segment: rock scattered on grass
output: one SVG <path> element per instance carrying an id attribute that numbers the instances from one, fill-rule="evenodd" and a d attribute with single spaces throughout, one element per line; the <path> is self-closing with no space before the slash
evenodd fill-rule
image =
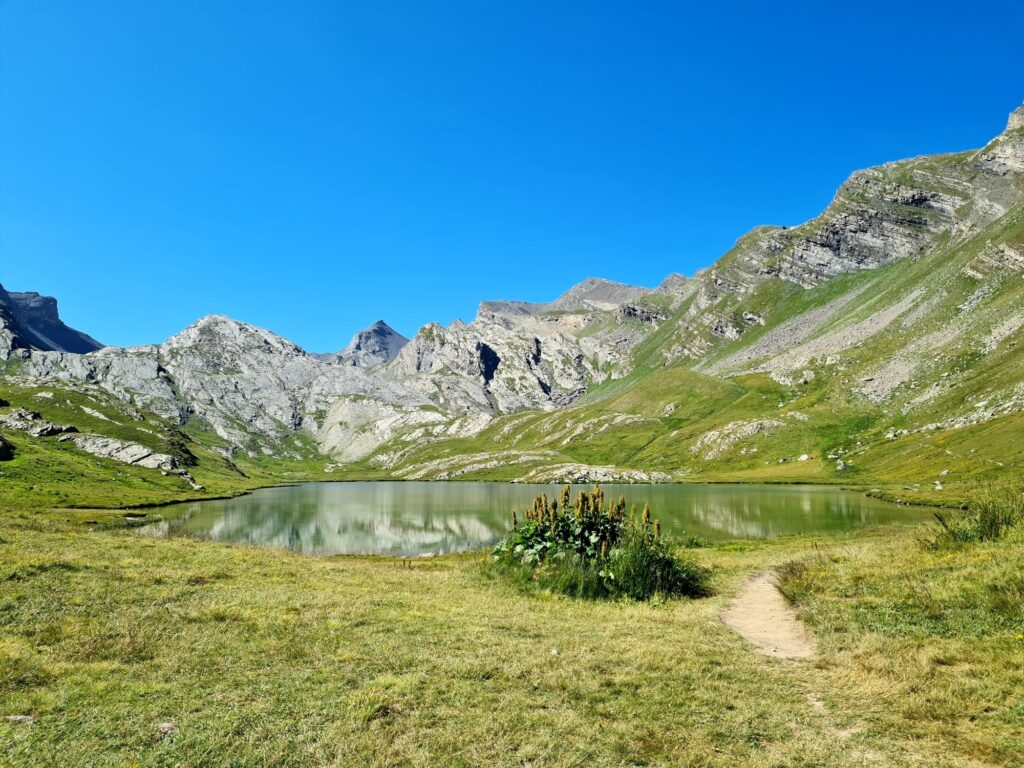
<path id="1" fill-rule="evenodd" d="M 68 432 L 78 432 L 77 428 L 73 426 L 56 424 L 45 419 L 38 413 L 24 408 L 14 408 L 8 413 L 0 415 L 0 426 L 15 430 L 24 432 L 32 437 L 48 437 Z"/>
<path id="2" fill-rule="evenodd" d="M 179 732 L 179 730 L 174 721 L 168 721 L 157 724 L 156 728 L 157 734 L 160 739 L 176 736 Z"/>

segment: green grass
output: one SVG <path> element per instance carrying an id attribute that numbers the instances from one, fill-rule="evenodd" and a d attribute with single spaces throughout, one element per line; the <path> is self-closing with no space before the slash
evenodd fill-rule
<path id="1" fill-rule="evenodd" d="M 791 576 L 787 585 L 823 647 L 822 677 L 833 685 L 843 687 L 845 700 L 866 719 L 912 730 L 917 740 L 956 743 L 966 766 L 968 754 L 979 764 L 1017 764 L 1024 747 L 1024 586 L 1019 566 L 1024 556 L 1024 537 L 1019 529 L 1001 541 L 956 548 L 934 548 L 913 537 L 875 538 L 838 548 L 832 546 L 810 557 L 807 567 Z"/>
<path id="2" fill-rule="evenodd" d="M 999 619 L 992 587 L 1015 579 L 1023 543 L 1012 538 L 960 554 L 923 550 L 917 529 L 892 529 L 822 540 L 800 539 L 729 543 L 693 551 L 713 571 L 714 597 L 646 603 L 576 601 L 542 592 L 527 594 L 484 575 L 477 555 L 409 561 L 372 558 L 313 558 L 277 551 L 188 540 L 151 540 L 123 530 L 89 530 L 80 525 L 86 514 L 7 510 L 0 517 L 0 715 L 31 714 L 31 726 L 0 720 L 0 764 L 19 766 L 77 765 L 204 766 L 662 765 L 729 766 L 1011 766 L 1020 752 L 1023 649 L 1013 615 Z M 747 573 L 781 562 L 810 557 L 821 572 L 799 600 L 823 651 L 815 663 L 783 663 L 758 655 L 716 618 Z M 161 738 L 156 726 L 170 720 L 180 733 Z M 951 606 L 938 617 L 928 611 L 935 598 Z"/>

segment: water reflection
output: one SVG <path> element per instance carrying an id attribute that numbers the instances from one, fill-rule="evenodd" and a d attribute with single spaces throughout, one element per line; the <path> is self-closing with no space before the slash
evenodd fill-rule
<path id="1" fill-rule="evenodd" d="M 369 482 L 361 483 L 316 483 L 260 490 L 244 497 L 176 505 L 162 510 L 165 521 L 140 529 L 152 536 L 188 535 L 232 542 L 286 548 L 312 554 L 374 554 L 411 556 L 430 553 L 439 554 L 484 548 L 494 544 L 508 529 L 511 508 L 524 509 L 540 491 L 554 498 L 561 486 L 519 485 L 499 483 L 439 482 Z M 723 485 L 605 485 L 606 498 L 616 498 L 622 493 L 631 504 L 649 502 L 654 515 L 669 534 L 690 534 L 712 539 L 766 537 L 803 532 L 849 529 L 860 525 L 925 519 L 927 513 L 827 487 Z"/>

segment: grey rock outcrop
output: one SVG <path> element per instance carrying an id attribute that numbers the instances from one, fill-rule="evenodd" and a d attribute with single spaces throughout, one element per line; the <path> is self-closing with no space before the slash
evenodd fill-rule
<path id="1" fill-rule="evenodd" d="M 100 349 L 103 345 L 91 337 L 64 324 L 59 317 L 56 299 L 33 292 L 8 292 L 0 284 L 0 359 L 7 359 L 14 349 L 35 349 L 53 351 L 64 351 L 82 354 Z"/>
<path id="2" fill-rule="evenodd" d="M 826 212 L 800 228 L 763 228 L 738 242 L 734 258 L 717 276 L 723 286 L 744 289 L 761 282 L 767 277 L 776 276 L 808 288 L 844 273 L 875 268 L 916 254 L 940 235 L 951 231 L 957 208 L 965 202 L 963 198 L 934 190 L 911 187 L 889 180 L 884 168 L 856 172 L 842 186 Z"/>
<path id="3" fill-rule="evenodd" d="M 1024 105 L 1022 105 L 1010 113 L 1005 131 L 1007 132 L 1024 129 Z"/>
<path id="4" fill-rule="evenodd" d="M 672 481 L 672 476 L 663 472 L 653 472 L 609 466 L 599 466 L 567 463 L 545 466 L 531 471 L 513 481 L 519 483 L 563 483 L 578 484 L 601 483 L 666 483 Z"/>
<path id="5" fill-rule="evenodd" d="M 9 412 L 0 414 L 0 427 L 21 431 L 32 437 L 49 437 L 71 432 L 78 432 L 77 428 L 73 426 L 56 424 L 45 419 L 38 413 L 22 408 L 14 408 Z"/>
<path id="6" fill-rule="evenodd" d="M 562 324 L 527 315 L 513 318 L 503 314 L 481 314 L 472 324 L 443 327 L 435 324 L 425 326 L 382 373 L 418 391 L 444 411 L 460 415 L 478 412 L 493 414 L 511 413 L 528 408 L 550 409 L 571 402 L 593 382 L 606 378 L 595 364 L 594 356 Z"/>
<path id="7" fill-rule="evenodd" d="M 1004 176 L 1024 171 L 1024 105 L 1010 113 L 1006 129 L 987 146 L 978 153 L 978 163 L 985 169 L 1000 176 Z"/>
<path id="8" fill-rule="evenodd" d="M 93 455 L 127 464 L 148 468 L 170 471 L 178 468 L 176 459 L 172 456 L 160 453 L 138 443 L 89 434 L 67 436 L 60 439 L 72 442 L 78 449 Z"/>

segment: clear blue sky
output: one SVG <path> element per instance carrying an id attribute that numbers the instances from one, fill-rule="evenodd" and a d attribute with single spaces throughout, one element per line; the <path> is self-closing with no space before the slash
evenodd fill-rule
<path id="1" fill-rule="evenodd" d="M 222 313 L 275 330 L 313 351 L 336 349 L 358 328 L 382 317 L 409 336 L 428 320 L 471 319 L 480 299 L 548 300 L 588 275 L 653 286 L 671 271 L 690 273 L 712 262 L 749 228 L 762 223 L 796 224 L 818 213 L 850 171 L 904 156 L 977 147 L 1002 129 L 1008 112 L 1024 100 L 1024 4 L 1013 2 L 798 3 L 724 3 L 693 10 L 681 2 L 531 2 L 402 2 L 162 0 L 7 0 L 0 5 L 0 278 L 6 288 L 56 294 L 66 320 L 109 344 L 159 342 L 206 313 Z"/>

